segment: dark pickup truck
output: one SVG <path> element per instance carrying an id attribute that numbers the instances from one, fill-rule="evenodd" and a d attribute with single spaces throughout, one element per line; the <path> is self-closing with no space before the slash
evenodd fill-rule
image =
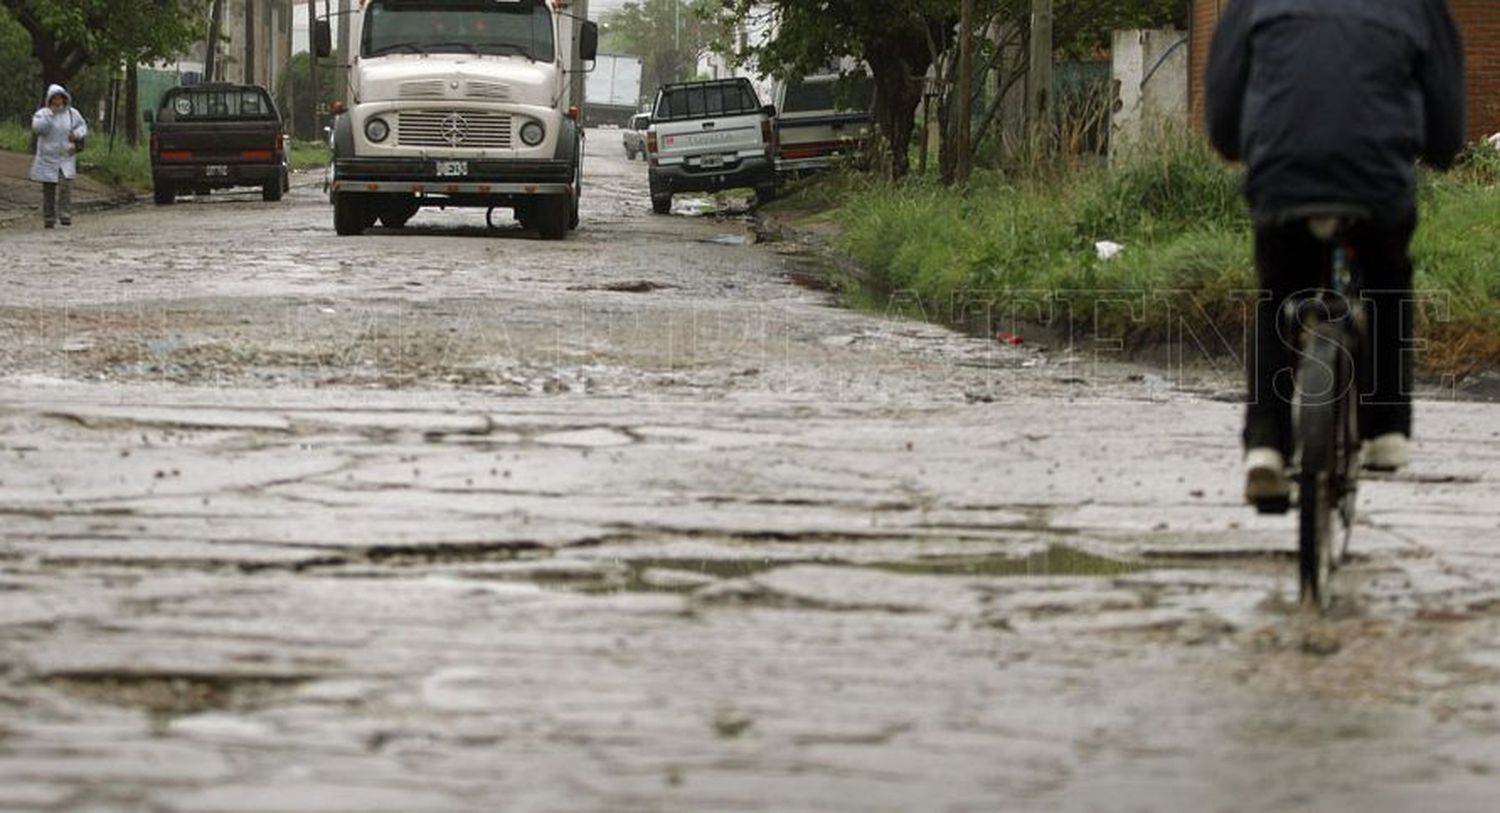
<path id="1" fill-rule="evenodd" d="M 290 187 L 282 121 L 266 89 L 254 85 L 208 84 L 167 90 L 154 118 L 148 112 L 148 122 L 152 122 L 151 155 L 155 203 L 162 205 L 171 204 L 180 190 L 206 191 L 218 188 L 259 186 L 265 201 L 278 201 Z"/>

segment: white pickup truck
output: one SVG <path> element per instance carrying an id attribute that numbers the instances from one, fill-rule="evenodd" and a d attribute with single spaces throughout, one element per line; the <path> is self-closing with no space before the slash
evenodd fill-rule
<path id="1" fill-rule="evenodd" d="M 348 105 L 335 122 L 330 190 L 337 233 L 356 236 L 377 222 L 399 228 L 423 206 L 513 208 L 520 223 L 548 239 L 560 239 L 577 226 L 582 180 L 583 133 L 578 121 L 584 64 L 597 56 L 598 28 L 573 12 L 574 0 L 363 0 L 350 21 L 353 53 L 348 68 Z M 329 26 L 322 20 L 316 32 L 320 57 L 331 50 Z"/>
<path id="2" fill-rule="evenodd" d="M 714 191 L 743 187 L 755 189 L 758 202 L 767 202 L 776 196 L 774 106 L 763 105 L 748 78 L 733 78 L 709 81 L 668 84 L 658 90 L 646 137 L 651 201 L 656 214 L 669 214 L 674 193 Z"/>
<path id="3" fill-rule="evenodd" d="M 830 168 L 838 158 L 856 153 L 863 149 L 870 136 L 871 118 L 869 111 L 874 93 L 865 75 L 855 76 L 846 87 L 840 87 L 841 76 L 837 74 L 821 74 L 783 85 L 778 90 L 777 106 L 780 113 L 777 122 L 778 146 L 776 170 L 783 175 L 798 175 Z"/>

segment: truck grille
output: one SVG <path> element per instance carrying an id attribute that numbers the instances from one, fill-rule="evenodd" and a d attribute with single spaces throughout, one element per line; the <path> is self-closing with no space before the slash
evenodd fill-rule
<path id="1" fill-rule="evenodd" d="M 418 99 L 435 98 L 440 99 L 445 97 L 445 86 L 442 79 L 422 80 L 408 81 L 401 84 L 399 94 L 401 99 Z"/>
<path id="2" fill-rule="evenodd" d="M 510 115 L 479 111 L 427 110 L 401 111 L 398 115 L 397 137 L 399 146 L 454 148 L 509 149 L 512 145 L 512 123 Z"/>
<path id="3" fill-rule="evenodd" d="M 511 90 L 509 86 L 502 83 L 479 80 L 470 80 L 467 84 L 467 97 L 474 98 L 508 102 L 511 98 Z"/>

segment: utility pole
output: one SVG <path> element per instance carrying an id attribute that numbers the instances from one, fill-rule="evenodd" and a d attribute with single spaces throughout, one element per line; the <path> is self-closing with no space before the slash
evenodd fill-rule
<path id="1" fill-rule="evenodd" d="M 260 84 L 256 75 L 256 70 L 258 65 L 257 56 L 256 32 L 257 18 L 254 0 L 244 0 L 244 24 L 245 34 L 242 82 L 246 84 Z"/>
<path id="2" fill-rule="evenodd" d="M 341 66 L 351 64 L 350 39 L 351 27 L 349 23 L 350 5 L 350 0 L 338 0 L 338 15 L 335 22 L 338 28 L 338 44 L 339 58 L 342 64 L 335 66 L 334 79 L 334 100 L 347 103 L 347 71 Z"/>
<path id="3" fill-rule="evenodd" d="M 214 0 L 212 8 L 210 26 L 206 52 L 204 82 L 216 82 L 217 54 L 222 28 L 223 4 L 225 0 Z"/>
<path id="4" fill-rule="evenodd" d="M 316 40 L 317 19 L 316 0 L 306 0 L 308 16 L 308 31 L 309 35 L 308 48 L 309 79 L 311 92 L 310 109 L 308 113 L 311 125 L 310 134 L 313 139 L 320 139 L 320 132 L 318 127 L 321 98 Z"/>
<path id="5" fill-rule="evenodd" d="M 1032 15 L 1030 61 L 1028 77 L 1027 111 L 1028 123 L 1034 131 L 1041 125 L 1052 106 L 1051 94 L 1053 83 L 1053 0 L 1032 0 Z"/>
<path id="6" fill-rule="evenodd" d="M 975 0 L 963 0 L 961 8 L 958 93 L 959 97 L 957 114 L 958 118 L 956 183 L 961 187 L 967 185 L 972 174 L 972 130 L 973 74 L 973 44 Z"/>

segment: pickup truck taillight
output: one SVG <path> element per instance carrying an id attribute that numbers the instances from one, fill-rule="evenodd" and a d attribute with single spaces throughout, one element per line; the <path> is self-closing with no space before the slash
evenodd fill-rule
<path id="1" fill-rule="evenodd" d="M 275 147 L 275 152 L 283 152 L 285 148 L 285 133 L 278 133 L 276 138 Z"/>
<path id="2" fill-rule="evenodd" d="M 167 150 L 161 152 L 159 157 L 163 161 L 190 161 L 194 158 L 191 150 Z"/>
<path id="3" fill-rule="evenodd" d="M 769 119 L 762 122 L 762 137 L 766 153 L 768 157 L 774 157 L 777 151 L 776 136 L 774 125 Z"/>
<path id="4" fill-rule="evenodd" d="M 659 152 L 658 137 L 656 133 L 648 131 L 646 135 L 646 148 L 648 153 L 655 154 Z"/>

